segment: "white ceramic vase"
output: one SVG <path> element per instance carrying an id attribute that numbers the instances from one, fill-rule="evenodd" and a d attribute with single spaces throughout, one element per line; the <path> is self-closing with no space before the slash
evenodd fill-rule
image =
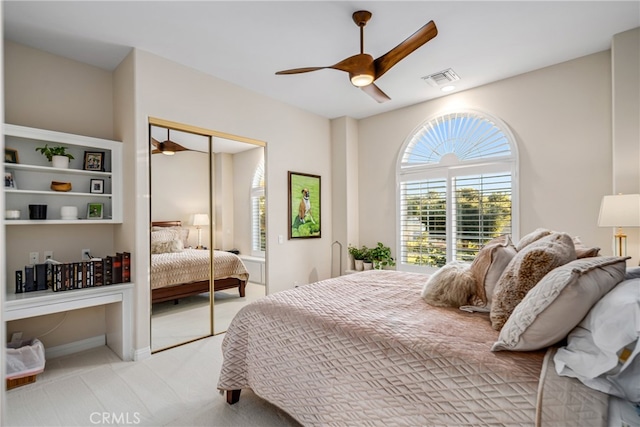
<path id="1" fill-rule="evenodd" d="M 52 157 L 52 166 L 56 168 L 65 168 L 65 169 L 69 167 L 69 160 L 70 160 L 67 156 L 63 156 L 55 155 L 53 156 Z"/>
<path id="2" fill-rule="evenodd" d="M 363 271 L 364 267 L 363 266 L 363 260 L 355 260 L 355 270 L 358 271 Z"/>

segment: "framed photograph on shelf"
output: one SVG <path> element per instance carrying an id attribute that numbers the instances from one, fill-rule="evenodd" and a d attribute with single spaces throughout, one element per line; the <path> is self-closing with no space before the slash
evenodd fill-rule
<path id="1" fill-rule="evenodd" d="M 19 163 L 18 158 L 18 151 L 14 149 L 9 148 L 5 148 L 5 163 L 11 163 L 15 164 Z"/>
<path id="2" fill-rule="evenodd" d="M 100 172 L 104 171 L 104 152 L 93 152 L 85 151 L 84 156 L 84 170 L 93 171 L 100 171 Z"/>
<path id="3" fill-rule="evenodd" d="M 289 210 L 288 208 L 289 239 L 306 238 L 321 238 L 321 178 L 320 176 L 288 171 L 288 198 Z"/>
<path id="4" fill-rule="evenodd" d="M 17 185 L 15 179 L 15 178 L 12 172 L 6 172 L 4 173 L 5 179 L 5 186 L 3 186 L 7 189 L 17 189 Z"/>
<path id="5" fill-rule="evenodd" d="M 102 179 L 91 179 L 90 182 L 90 193 L 99 194 L 103 194 L 104 192 L 104 180 Z"/>
<path id="6" fill-rule="evenodd" d="M 104 204 L 100 203 L 89 203 L 87 209 L 87 218 L 88 220 L 97 219 L 101 219 L 103 218 L 103 214 Z"/>

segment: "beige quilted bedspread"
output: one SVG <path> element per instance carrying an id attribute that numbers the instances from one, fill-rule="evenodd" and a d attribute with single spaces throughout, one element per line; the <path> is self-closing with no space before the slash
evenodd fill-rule
<path id="1" fill-rule="evenodd" d="M 209 254 L 208 250 L 186 249 L 180 252 L 176 252 L 151 255 L 151 287 L 154 289 L 197 281 L 208 280 L 210 273 Z M 231 277 L 248 281 L 249 275 L 241 259 L 234 254 L 223 251 L 214 251 L 214 274 L 216 279 Z"/>
<path id="2" fill-rule="evenodd" d="M 574 378 L 558 377 L 552 367 L 543 366 L 544 352 L 491 352 L 490 348 L 499 334 L 491 328 L 487 313 L 468 313 L 453 309 L 430 307 L 419 296 L 426 277 L 418 274 L 374 270 L 327 280 L 272 295 L 247 306 L 238 313 L 228 329 L 222 345 L 224 360 L 218 385 L 219 390 L 250 388 L 259 396 L 281 408 L 305 426 L 480 426 L 484 425 L 521 426 L 606 426 L 607 396 L 587 388 Z"/>

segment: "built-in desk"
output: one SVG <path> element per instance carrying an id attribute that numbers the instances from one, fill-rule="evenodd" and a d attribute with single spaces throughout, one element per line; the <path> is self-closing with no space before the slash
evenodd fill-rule
<path id="1" fill-rule="evenodd" d="M 106 343 L 121 359 L 127 361 L 132 360 L 132 313 L 133 283 L 125 283 L 98 287 L 56 292 L 50 290 L 6 295 L 4 306 L 4 320 L 9 321 L 103 305 L 104 305 L 106 316 Z"/>

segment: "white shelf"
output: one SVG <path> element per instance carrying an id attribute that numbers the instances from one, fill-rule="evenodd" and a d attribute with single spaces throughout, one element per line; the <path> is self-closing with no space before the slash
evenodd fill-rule
<path id="1" fill-rule="evenodd" d="M 97 193 L 92 193 L 70 192 L 46 191 L 32 190 L 6 189 L 5 192 L 9 194 L 39 195 L 59 197 L 65 196 L 92 197 L 103 197 L 110 198 L 113 196 L 111 194 Z"/>
<path id="2" fill-rule="evenodd" d="M 54 219 L 48 220 L 17 220 L 5 219 L 5 225 L 60 225 L 71 224 L 75 225 L 106 224 L 116 224 L 121 222 L 111 219 L 102 219 L 88 220 L 84 219 L 72 220 L 58 220 Z"/>
<path id="3" fill-rule="evenodd" d="M 5 163 L 5 169 L 14 170 L 23 170 L 27 171 L 47 173 L 68 174 L 73 174 L 90 176 L 103 177 L 111 177 L 112 173 L 110 172 L 90 171 L 77 169 L 67 168 L 56 168 L 48 166 L 44 166 L 24 164 L 10 163 Z"/>

